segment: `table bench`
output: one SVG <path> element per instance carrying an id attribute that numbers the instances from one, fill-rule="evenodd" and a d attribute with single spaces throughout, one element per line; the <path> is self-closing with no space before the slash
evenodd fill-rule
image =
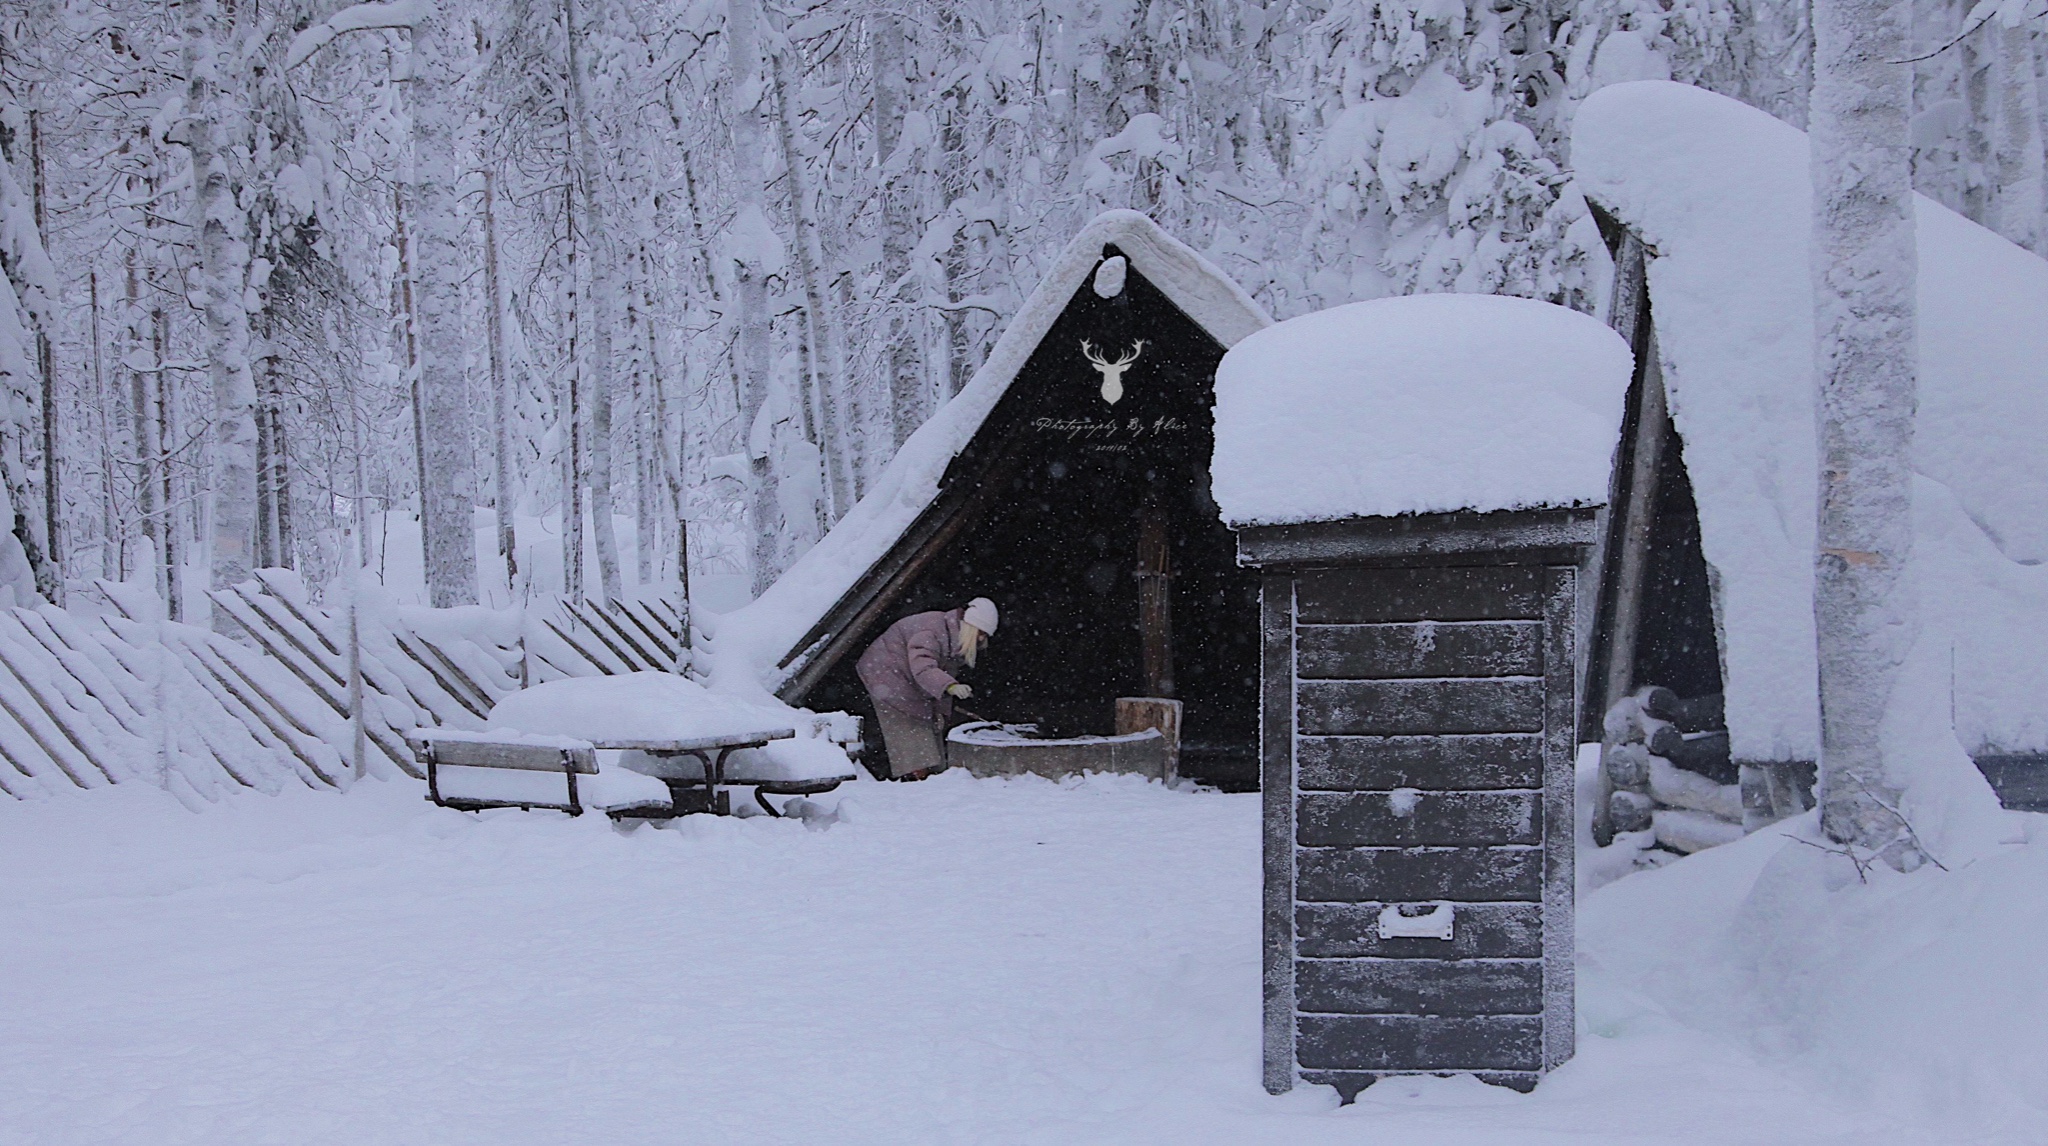
<path id="1" fill-rule="evenodd" d="M 425 770 L 430 803 L 467 812 L 509 807 L 563 811 L 575 817 L 583 814 L 576 777 L 598 773 L 593 745 L 587 742 L 559 745 L 481 738 L 479 734 L 420 729 L 406 734 L 406 741 Z M 438 768 L 448 766 L 524 771 L 557 772 L 566 776 L 567 803 L 461 797 L 445 798 L 440 791 Z"/>
<path id="2" fill-rule="evenodd" d="M 757 804 L 771 816 L 782 814 L 766 797 L 773 795 L 812 795 L 833 790 L 853 775 L 799 780 L 764 780 L 728 777 L 724 772 L 729 755 L 741 749 L 763 747 L 772 741 L 793 738 L 796 730 L 786 727 L 706 737 L 671 739 L 603 739 L 592 741 L 598 749 L 636 750 L 651 758 L 622 764 L 627 769 L 662 780 L 670 788 L 670 805 L 642 804 L 608 810 L 612 819 L 665 819 L 692 813 L 730 814 L 729 794 L 719 790 L 722 786 L 752 786 Z M 695 767 L 681 763 L 683 757 L 694 758 Z"/>

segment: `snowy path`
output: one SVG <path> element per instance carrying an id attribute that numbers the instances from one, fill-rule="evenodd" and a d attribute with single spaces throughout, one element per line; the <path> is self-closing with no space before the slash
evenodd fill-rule
<path id="1" fill-rule="evenodd" d="M 792 822 L 691 819 L 680 828 L 619 832 L 603 820 L 503 811 L 475 817 L 425 806 L 413 784 L 368 784 L 353 794 L 239 798 L 192 816 L 158 793 L 123 789 L 0 811 L 0 1143 L 249 1143 L 1026 1142 L 1875 1142 L 1891 1136 L 1622 993 L 1590 967 L 1581 1004 L 1593 1027 L 1576 1061 L 1527 1098 L 1462 1079 L 1379 1086 L 1344 1111 L 1322 1090 L 1273 1099 L 1258 1089 L 1257 796 L 1171 793 L 1133 780 L 1070 786 L 943 777 L 920 785 L 852 785 L 856 822 L 813 833 Z"/>

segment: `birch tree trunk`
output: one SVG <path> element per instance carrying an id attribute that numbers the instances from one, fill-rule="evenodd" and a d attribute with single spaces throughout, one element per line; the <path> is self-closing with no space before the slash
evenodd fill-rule
<path id="1" fill-rule="evenodd" d="M 505 562 L 508 593 L 517 584 L 516 499 L 511 476 L 512 437 L 509 386 L 505 362 L 504 337 L 504 297 L 500 274 L 496 220 L 494 172 L 483 171 L 483 198 L 485 233 L 484 263 L 488 300 L 486 309 L 493 434 L 493 457 L 498 549 Z"/>
<path id="2" fill-rule="evenodd" d="M 1822 733 L 1820 772 L 1822 826 L 1832 840 L 1880 851 L 1896 867 L 1914 866 L 1918 851 L 1896 812 L 1898 789 L 1888 777 L 1881 725 L 1898 671 L 1917 631 L 1917 612 L 1905 576 L 1911 553 L 1911 449 L 1917 390 L 1916 257 L 1909 135 L 1911 64 L 1911 25 L 1909 0 L 1817 0 L 1813 7 L 1816 65 L 1811 107 L 1813 206 L 1813 273 L 1817 343 L 1819 499 L 1814 598 Z"/>
<path id="3" fill-rule="evenodd" d="M 914 287 L 909 283 L 911 250 L 917 239 L 912 156 L 902 153 L 904 118 L 912 91 L 908 76 L 905 39 L 899 19 L 891 13 L 877 12 L 871 35 L 873 58 L 875 135 L 883 215 L 881 263 L 882 301 L 888 315 L 884 324 L 892 448 L 899 449 L 926 417 L 925 382 L 918 350 L 924 328 L 903 300 Z"/>
<path id="4" fill-rule="evenodd" d="M 424 4 L 414 25 L 412 66 L 413 206 L 416 211 L 418 258 L 415 268 L 421 421 L 422 533 L 430 603 L 436 608 L 477 603 L 472 516 L 475 491 L 474 463 L 468 433 L 469 404 L 464 374 L 462 318 L 462 229 L 456 192 L 459 106 L 454 90 L 453 31 L 437 7 Z"/>
<path id="5" fill-rule="evenodd" d="M 581 47 L 580 6 L 576 0 L 566 0 L 565 15 L 573 142 L 572 153 L 585 221 L 584 231 L 590 257 L 590 339 L 588 389 L 590 424 L 589 482 L 591 494 L 591 511 L 599 568 L 600 604 L 621 600 L 622 592 L 612 501 L 614 474 L 612 451 L 612 353 L 611 322 L 616 311 L 612 269 L 602 199 L 603 167 L 596 149 L 591 113 L 586 99 Z"/>
<path id="6" fill-rule="evenodd" d="M 2025 24 L 2008 26 L 1995 19 L 1987 31 L 1996 35 L 1996 71 L 2000 98 L 1997 121 L 1996 164 L 1996 230 L 2009 240 L 2037 253 L 2043 252 L 2044 152 L 2040 131 L 2042 110 L 2038 92 L 2033 31 Z"/>
<path id="7" fill-rule="evenodd" d="M 251 577 L 257 519 L 257 452 L 256 397 L 249 356 L 249 326 L 244 297 L 250 257 L 245 238 L 247 219 L 236 198 L 221 137 L 227 116 L 220 69 L 224 64 L 214 30 L 218 14 L 214 0 L 183 0 L 183 65 L 188 76 L 186 138 L 192 171 L 194 221 L 200 264 L 199 288 L 212 397 L 212 444 L 211 583 L 221 589 Z M 225 616 L 210 610 L 217 631 L 240 630 Z"/>
<path id="8" fill-rule="evenodd" d="M 160 304 L 152 310 L 154 430 L 155 448 L 153 452 L 157 491 L 161 506 L 160 552 L 163 594 L 168 620 L 183 621 L 185 600 L 183 539 L 178 525 L 181 506 L 178 494 L 180 484 L 174 467 L 173 446 L 180 440 L 176 393 L 169 369 L 171 338 L 169 313 Z M 164 283 L 153 280 L 153 296 L 163 298 Z"/>
<path id="9" fill-rule="evenodd" d="M 773 268 L 769 250 L 772 234 L 763 206 L 765 187 L 761 168 L 765 142 L 760 107 L 763 97 L 758 0 L 731 0 L 728 17 L 734 104 L 735 183 L 739 209 L 730 239 L 738 317 L 735 371 L 743 386 L 740 430 L 749 453 L 753 520 L 752 591 L 758 597 L 775 579 L 780 546 L 779 513 L 773 435 L 754 432 L 773 382 L 767 278 Z"/>
<path id="10" fill-rule="evenodd" d="M 683 633 L 687 640 L 688 560 L 687 535 L 687 497 L 684 479 L 684 443 L 688 430 L 681 417 L 672 420 L 669 407 L 667 382 L 669 371 L 663 357 L 659 333 L 654 324 L 655 302 L 652 290 L 651 260 L 645 242 L 640 247 L 642 300 L 648 319 L 646 330 L 646 352 L 655 411 L 656 432 L 653 464 L 659 469 L 668 498 L 676 537 L 675 562 L 676 598 L 683 613 Z M 684 671 L 680 661 L 678 671 Z"/>
<path id="11" fill-rule="evenodd" d="M 851 507 L 845 448 L 838 408 L 841 379 L 846 375 L 835 315 L 828 310 L 821 274 L 823 255 L 815 215 L 808 164 L 796 145 L 786 53 L 778 49 L 770 58 L 776 95 L 778 137 L 790 185 L 792 216 L 797 228 L 796 255 L 806 303 L 812 371 L 818 407 L 818 445 L 824 453 L 830 525 Z"/>
<path id="12" fill-rule="evenodd" d="M 564 194 L 567 222 L 567 364 L 563 409 L 557 414 L 562 465 L 562 508 L 564 595 L 580 604 L 584 598 L 583 444 L 581 386 L 581 349 L 578 329 L 580 319 L 577 244 L 572 191 Z"/>
<path id="13" fill-rule="evenodd" d="M 1991 219 L 1995 203 L 1995 189 L 1992 175 L 1996 160 L 1990 127 L 1996 117 L 1996 100 L 1993 85 L 1995 51 L 1982 46 L 1984 37 L 1980 34 L 1965 37 L 1957 48 L 1961 78 L 1959 84 L 1966 108 L 1961 149 L 1966 174 L 1962 197 L 1962 212 L 1970 219 L 1981 222 Z"/>
<path id="14" fill-rule="evenodd" d="M 42 594 L 54 604 L 63 607 L 67 556 L 63 525 L 63 457 L 59 442 L 57 379 L 52 338 L 45 321 L 36 322 L 36 347 L 41 386 L 41 443 L 42 447 L 44 531 L 50 576 Z M 37 243 L 47 252 L 49 244 L 46 202 L 46 184 L 40 112 L 31 110 L 29 118 L 32 215 Z"/>

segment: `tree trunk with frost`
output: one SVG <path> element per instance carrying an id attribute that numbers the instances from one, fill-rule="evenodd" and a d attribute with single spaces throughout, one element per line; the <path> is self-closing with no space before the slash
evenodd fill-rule
<path id="1" fill-rule="evenodd" d="M 1916 404 L 1916 256 L 1910 150 L 1911 64 L 1911 21 L 1909 0 L 1818 0 L 1813 9 L 1816 61 L 1810 127 L 1813 191 L 1813 273 L 1817 343 L 1819 496 L 1814 595 L 1822 733 L 1820 773 L 1822 827 L 1832 840 L 1882 852 L 1896 866 L 1911 866 L 1918 851 L 1896 812 L 1899 790 L 1889 778 L 1881 728 L 1895 680 L 1917 630 L 1917 614 L 1905 576 L 1911 552 L 1911 447 Z"/>
<path id="2" fill-rule="evenodd" d="M 511 474 L 512 444 L 510 384 L 505 364 L 504 337 L 504 296 L 499 269 L 494 172 L 483 171 L 483 201 L 485 232 L 485 274 L 488 299 L 486 307 L 493 435 L 493 456 L 498 550 L 505 562 L 508 593 L 517 583 L 516 527 L 515 520 L 516 500 Z"/>
<path id="3" fill-rule="evenodd" d="M 584 600 L 583 438 L 581 389 L 582 379 L 577 239 L 573 206 L 566 206 L 566 283 L 567 375 L 557 421 L 561 466 L 564 595 L 579 603 Z"/>
<path id="4" fill-rule="evenodd" d="M 34 209 L 15 180 L 11 166 L 17 157 L 9 140 L 0 139 L 0 271 L 4 271 L 4 283 L 0 283 L 0 481 L 5 493 L 0 533 L 11 532 L 29 576 L 15 586 L 24 604 L 34 595 L 61 602 L 61 576 L 47 549 L 46 514 L 36 511 L 37 502 L 29 486 L 28 453 L 32 430 L 25 416 L 50 377 L 45 350 L 53 314 L 50 306 L 59 293 L 56 275 L 40 240 L 41 228 L 33 222 Z M 15 123 L 20 108 L 0 102 L 0 113 Z M 11 566 L 13 557 L 0 547 L 0 558 Z M 0 101 L 12 95 L 0 84 Z"/>
<path id="5" fill-rule="evenodd" d="M 572 157 L 583 210 L 585 239 L 588 244 L 591 312 L 588 393 L 590 416 L 589 476 L 592 521 L 598 557 L 601 604 L 621 600 L 622 590 L 612 500 L 614 473 L 612 454 L 612 352 L 611 323 L 616 312 L 613 271 L 601 194 L 603 179 L 602 161 L 596 149 L 593 123 L 585 92 L 578 0 L 566 0 L 565 16 L 571 113 L 574 123 Z"/>
<path id="6" fill-rule="evenodd" d="M 1985 32 L 1996 36 L 1996 71 L 2000 98 L 1996 137 L 1996 229 L 2007 239 L 2037 253 L 2043 253 L 2044 201 L 2044 152 L 2041 134 L 2041 107 L 2032 30 L 2025 24 L 2008 26 L 1994 19 Z"/>
<path id="7" fill-rule="evenodd" d="M 778 138 L 789 180 L 793 219 L 798 231 L 795 249 L 805 300 L 812 374 L 818 409 L 817 442 L 824 455 L 829 511 L 828 527 L 850 508 L 850 485 L 838 407 L 840 380 L 846 375 L 834 315 L 828 312 L 821 270 L 823 261 L 806 158 L 797 146 L 786 53 L 778 49 L 771 58 L 776 95 Z"/>
<path id="8" fill-rule="evenodd" d="M 743 386 L 740 428 L 749 452 L 753 519 L 752 590 L 757 597 L 775 579 L 780 545 L 779 506 L 772 434 L 753 433 L 773 382 L 767 279 L 773 268 L 766 248 L 772 238 L 765 212 L 762 161 L 765 143 L 761 109 L 763 95 L 758 0 L 731 0 L 728 17 L 729 46 L 733 91 L 736 196 L 739 208 L 730 239 L 738 318 L 735 371 Z"/>
<path id="9" fill-rule="evenodd" d="M 220 72 L 223 63 L 215 33 L 217 10 L 214 0 L 183 0 L 183 63 L 187 76 L 185 139 L 191 157 L 194 220 L 206 357 L 212 393 L 212 469 L 211 580 L 213 588 L 224 588 L 251 577 L 257 524 L 257 460 L 256 394 L 249 356 L 249 323 L 244 301 L 249 261 L 245 213 L 237 202 L 223 139 L 226 111 Z M 224 614 L 213 611 L 215 628 L 239 631 Z"/>
<path id="10" fill-rule="evenodd" d="M 882 205 L 881 281 L 888 318 L 883 324 L 893 449 L 899 449 L 926 417 L 925 386 L 919 350 L 924 328 L 904 299 L 918 288 L 909 281 L 911 252 L 916 240 L 915 187 L 913 158 L 902 149 L 904 120 L 912 94 L 904 34 L 898 16 L 877 12 L 872 31 L 875 135 Z"/>
<path id="11" fill-rule="evenodd" d="M 477 602 L 472 516 L 475 490 L 474 464 L 469 438 L 469 404 L 464 374 L 462 229 L 457 192 L 459 103 L 454 97 L 455 69 L 450 55 L 454 33 L 437 7 L 422 4 L 413 24 L 412 79 L 413 193 L 411 197 L 417 228 L 416 302 L 419 334 L 420 439 L 422 526 L 427 588 L 434 608 Z"/>

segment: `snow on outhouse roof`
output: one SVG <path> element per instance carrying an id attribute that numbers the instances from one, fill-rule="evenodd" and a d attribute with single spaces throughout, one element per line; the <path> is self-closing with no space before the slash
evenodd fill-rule
<path id="1" fill-rule="evenodd" d="M 711 674 L 721 687 L 746 691 L 777 688 L 795 665 L 781 667 L 797 645 L 890 550 L 934 500 L 950 463 L 965 449 L 1064 310 L 1102 262 L 1105 246 L 1114 246 L 1129 264 L 1225 349 L 1273 322 L 1264 309 L 1215 265 L 1137 211 L 1115 210 L 1098 215 L 1071 240 L 1011 321 L 972 380 L 910 437 L 855 507 L 754 602 L 708 625 L 712 641 Z"/>
<path id="2" fill-rule="evenodd" d="M 1415 513 L 1593 505 L 1604 503 L 1632 367 L 1632 352 L 1618 335 L 1594 318 L 1551 304 L 1506 296 L 1441 294 L 1382 299 L 1349 304 L 1287 320 L 1246 339 L 1227 354 L 1218 370 L 1213 495 L 1231 525 L 1265 525 Z"/>
<path id="3" fill-rule="evenodd" d="M 1812 573 L 1816 514 L 1815 333 L 1809 259 L 1810 177 L 1804 134 L 1735 100 L 1676 83 L 1646 81 L 1605 87 L 1583 102 L 1574 125 L 1572 150 L 1580 188 L 1643 239 L 1651 254 L 1647 274 L 1663 379 L 1698 506 L 1703 554 L 1717 577 L 1716 600 L 1732 747 L 1740 760 L 1815 759 L 1818 739 Z M 1921 588 L 1924 636 L 1947 684 L 1951 659 L 1957 732 L 1966 749 L 2039 750 L 2048 741 L 2048 516 L 2048 263 L 1924 197 L 1916 197 L 1920 371 L 1915 444 L 1915 578 Z"/>

